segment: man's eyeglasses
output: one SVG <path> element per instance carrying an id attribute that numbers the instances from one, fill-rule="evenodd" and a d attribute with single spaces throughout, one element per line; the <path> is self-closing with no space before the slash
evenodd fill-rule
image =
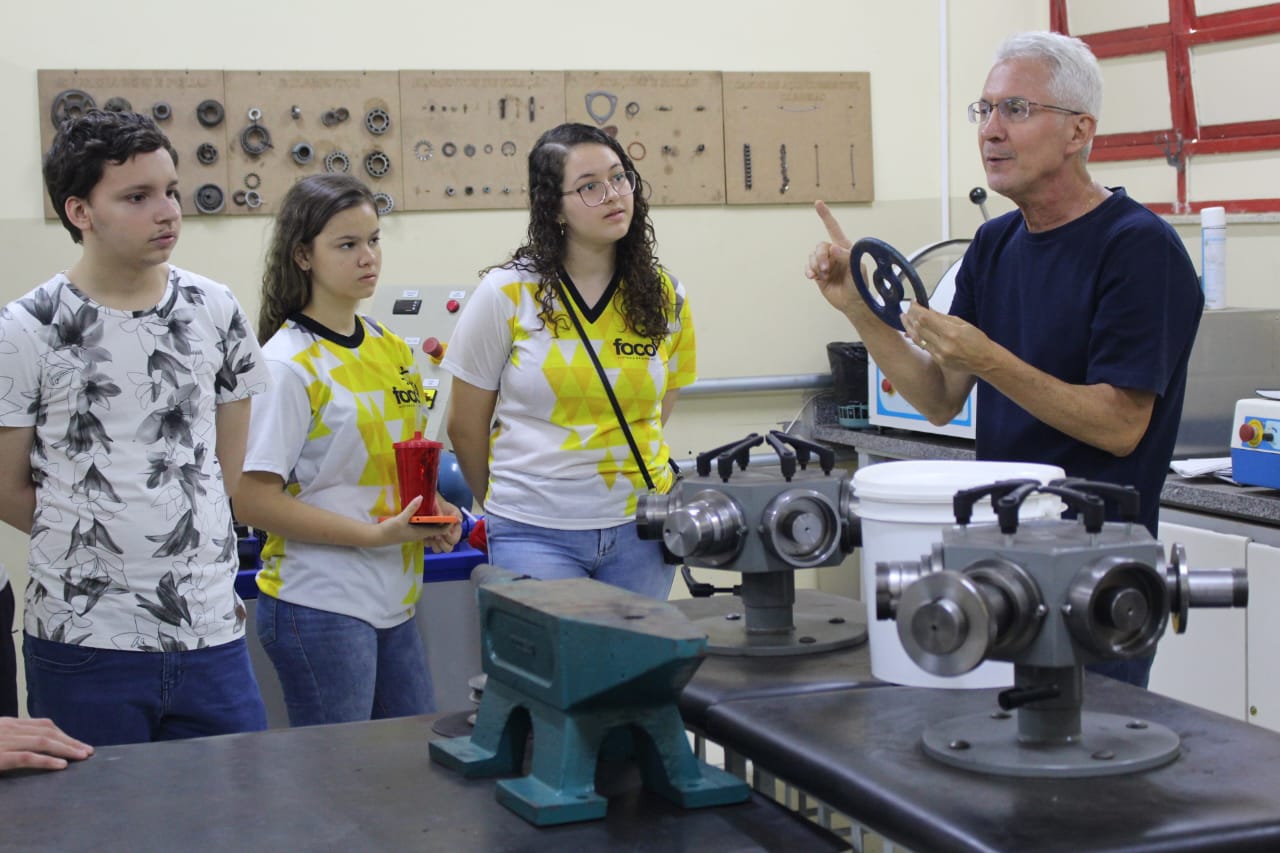
<path id="1" fill-rule="evenodd" d="M 994 104 L 981 99 L 972 103 L 967 108 L 969 122 L 980 125 L 986 124 L 997 109 L 1004 121 L 1015 123 L 1025 121 L 1030 117 L 1033 107 L 1055 111 L 1073 115 L 1085 115 L 1085 112 L 1031 101 L 1021 97 L 1009 97 Z"/>
<path id="2" fill-rule="evenodd" d="M 619 196 L 625 196 L 633 193 L 637 187 L 638 177 L 633 171 L 623 171 L 610 176 L 607 181 L 591 181 L 573 190 L 561 194 L 569 195 L 575 192 L 580 196 L 584 204 L 590 207 L 599 206 L 605 202 L 610 188 Z"/>

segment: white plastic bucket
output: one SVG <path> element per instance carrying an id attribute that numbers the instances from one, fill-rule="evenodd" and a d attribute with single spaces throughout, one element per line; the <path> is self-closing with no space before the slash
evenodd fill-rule
<path id="1" fill-rule="evenodd" d="M 852 479 L 862 533 L 862 596 L 866 603 L 872 675 L 883 681 L 910 686 L 949 688 L 1010 687 L 1013 683 L 1013 664 L 991 660 L 962 675 L 953 677 L 934 676 L 917 666 L 903 649 L 894 620 L 876 620 L 875 591 L 876 564 L 880 562 L 921 560 L 942 538 L 942 531 L 955 523 L 952 500 L 956 491 L 1015 478 L 1035 479 L 1043 483 L 1065 476 L 1062 468 L 1044 464 L 953 460 L 887 462 L 859 468 Z M 1055 495 L 1034 494 L 1023 504 L 1019 518 L 1057 518 L 1065 507 Z M 971 523 L 995 522 L 995 516 L 988 498 L 975 505 Z"/>

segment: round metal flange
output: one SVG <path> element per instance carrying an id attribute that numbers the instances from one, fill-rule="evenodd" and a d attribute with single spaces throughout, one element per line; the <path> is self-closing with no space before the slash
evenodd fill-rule
<path id="1" fill-rule="evenodd" d="M 786 564 L 798 568 L 809 568 L 821 565 L 833 555 L 840 544 L 842 529 L 837 509 L 827 497 L 818 491 L 809 489 L 788 489 L 772 499 L 763 511 L 759 528 L 760 535 L 767 549 Z"/>
<path id="2" fill-rule="evenodd" d="M 903 330 L 901 319 L 902 310 L 901 303 L 908 298 L 904 285 L 904 279 L 909 283 L 916 302 L 928 308 L 928 295 L 920 276 L 907 259 L 894 246 L 875 238 L 863 238 L 854 244 L 850 253 L 850 267 L 855 285 L 864 301 L 881 320 L 899 331 Z M 874 293 L 865 280 L 862 270 L 862 259 L 868 256 L 873 262 L 872 282 Z"/>
<path id="3" fill-rule="evenodd" d="M 980 664 L 995 641 L 996 625 L 989 612 L 986 602 L 973 581 L 953 570 L 928 573 L 905 588 L 897 606 L 896 617 L 898 635 L 909 657 L 924 670 L 937 676 L 956 676 L 970 671 Z"/>
<path id="4" fill-rule="evenodd" d="M 1170 548 L 1170 563 L 1167 570 L 1166 583 L 1170 590 L 1170 615 L 1175 633 L 1180 634 L 1186 632 L 1191 594 L 1190 585 L 1190 570 L 1188 565 L 1184 545 L 1175 542 Z"/>
<path id="5" fill-rule="evenodd" d="M 616 110 L 618 99 L 617 95 L 603 90 L 595 90 L 585 94 L 585 106 L 587 114 L 599 125 L 604 125 L 613 115 Z M 608 106 L 607 111 L 600 111 L 596 109 L 595 104 L 598 99 L 606 99 Z"/>
<path id="6" fill-rule="evenodd" d="M 219 212 L 223 209 L 225 202 L 225 195 L 222 189 L 216 184 L 208 183 L 197 188 L 194 197 L 194 204 L 198 212 L 202 214 L 214 214 Z"/>
<path id="7" fill-rule="evenodd" d="M 169 120 L 172 116 L 172 107 L 168 102 L 160 101 L 153 104 L 151 112 L 154 119 L 158 122 L 164 122 Z"/>
<path id="8" fill-rule="evenodd" d="M 707 654 L 742 657 L 778 657 L 813 654 L 856 646 L 867 641 L 865 609 L 860 603 L 846 597 L 809 589 L 796 590 L 792 616 L 795 630 L 786 636 L 749 636 L 747 632 L 745 605 L 737 595 L 722 595 L 670 602 L 708 635 Z"/>
<path id="9" fill-rule="evenodd" d="M 1081 736 L 1068 743 L 1019 743 L 1016 716 L 1006 714 L 981 714 L 964 716 L 934 724 L 926 728 L 923 735 L 923 750 L 934 759 L 951 766 L 979 773 L 1002 776 L 1051 778 L 1078 778 L 1127 774 L 1162 766 L 1176 759 L 1180 751 L 1180 736 L 1162 725 L 1121 715 L 1084 711 L 1081 715 Z"/>

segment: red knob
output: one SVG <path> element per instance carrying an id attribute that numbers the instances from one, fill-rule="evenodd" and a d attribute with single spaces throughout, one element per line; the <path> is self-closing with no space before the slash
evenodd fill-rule
<path id="1" fill-rule="evenodd" d="M 893 387 L 891 382 L 887 378 L 883 378 L 881 382 L 881 388 L 884 393 L 889 394 L 893 393 Z"/>
<path id="2" fill-rule="evenodd" d="M 1258 432 L 1254 425 L 1249 423 L 1245 423 L 1240 426 L 1238 433 L 1240 440 L 1245 443 L 1256 443 L 1258 436 Z"/>
<path id="3" fill-rule="evenodd" d="M 423 341 L 422 346 L 424 353 L 433 358 L 441 358 L 444 353 L 444 345 L 435 337 L 428 337 Z"/>
<path id="4" fill-rule="evenodd" d="M 446 303 L 446 309 L 449 314 L 457 313 L 460 308 L 460 302 L 456 299 L 449 299 Z"/>

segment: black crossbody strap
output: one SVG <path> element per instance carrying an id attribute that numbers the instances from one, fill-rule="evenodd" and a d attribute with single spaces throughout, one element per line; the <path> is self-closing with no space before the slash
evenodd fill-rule
<path id="1" fill-rule="evenodd" d="M 656 488 L 651 477 L 605 372 L 589 340 L 581 323 L 572 307 L 563 287 L 557 282 L 557 287 L 561 300 L 577 331 L 583 344 L 601 380 L 618 422 L 637 463 L 645 484 L 652 491 Z"/>

